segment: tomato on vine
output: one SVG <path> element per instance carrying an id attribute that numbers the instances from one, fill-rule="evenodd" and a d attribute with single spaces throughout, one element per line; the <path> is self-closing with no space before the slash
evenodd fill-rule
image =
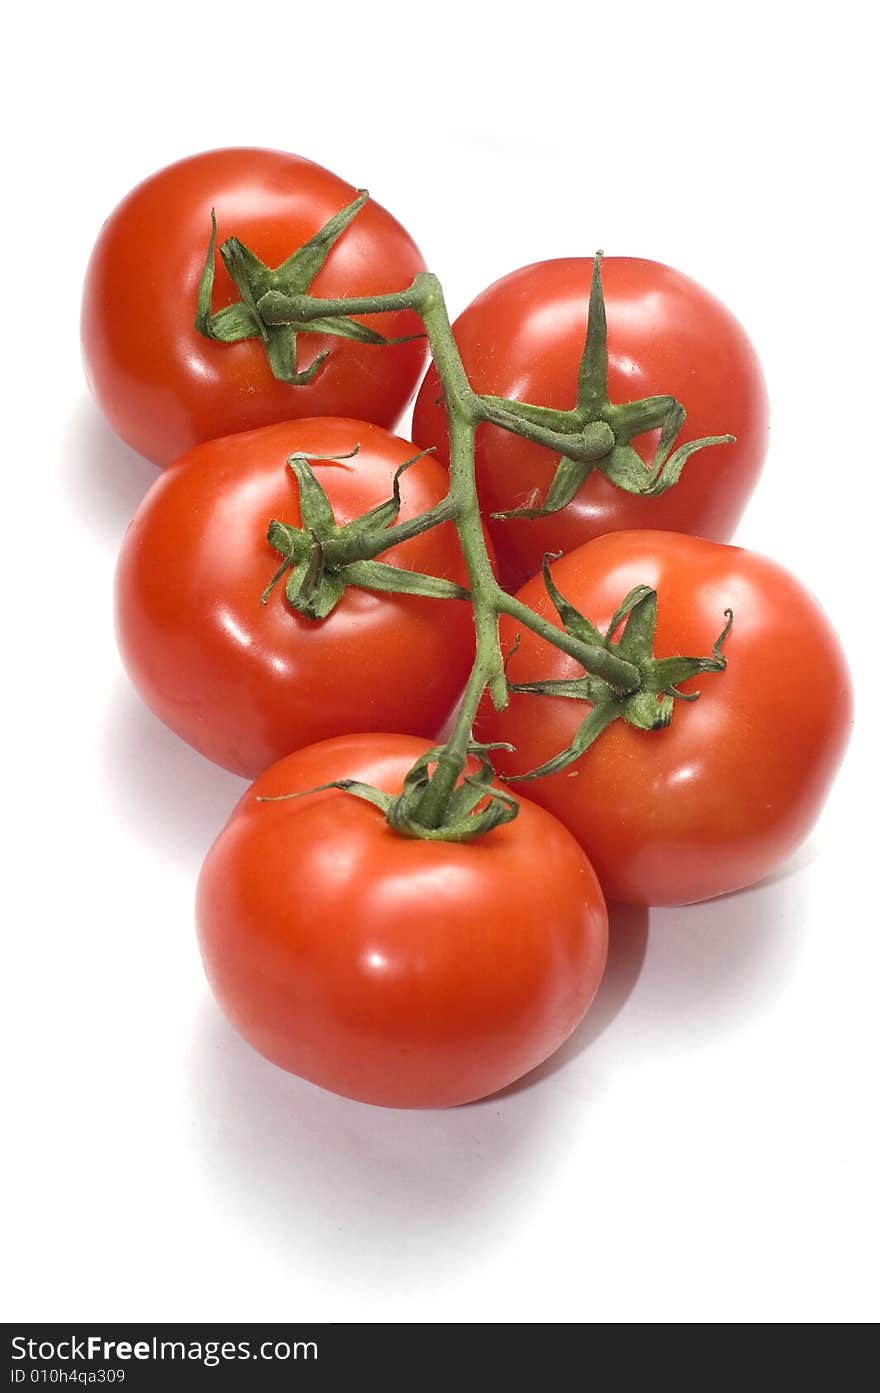
<path id="1" fill-rule="evenodd" d="M 646 406 L 674 399 L 687 412 L 677 439 L 685 447 L 701 438 L 736 437 L 690 455 L 674 486 L 660 492 L 651 485 L 648 466 L 658 446 L 658 427 L 679 418 L 646 412 L 633 421 L 618 413 L 601 412 L 630 451 L 607 467 L 599 460 L 572 482 L 578 485 L 565 507 L 536 517 L 551 496 L 566 442 L 544 445 L 493 424 L 482 424 L 477 434 L 475 471 L 486 514 L 520 513 L 489 524 L 504 576 L 516 587 L 538 571 L 545 552 L 566 552 L 608 531 L 650 528 L 687 532 L 723 541 L 731 536 L 759 476 L 768 444 L 768 403 L 761 366 L 746 333 L 730 312 L 694 280 L 660 263 L 627 257 L 606 257 L 601 264 L 602 297 L 590 297 L 590 321 L 594 331 L 607 316 L 607 341 L 597 345 L 588 379 L 583 371 L 592 263 L 583 257 L 540 262 L 509 274 L 490 286 L 456 319 L 452 330 L 474 392 L 533 404 L 535 421 L 548 423 L 605 390 L 615 409 L 640 400 Z M 418 395 L 413 420 L 413 437 L 418 444 L 445 451 L 446 425 L 443 394 L 435 366 L 431 366 Z"/>
<path id="2" fill-rule="evenodd" d="M 346 1097 L 397 1108 L 447 1107 L 481 1098 L 504 1087 L 542 1062 L 571 1034 L 593 999 L 606 964 L 608 915 L 595 874 L 577 843 L 553 817 L 523 798 L 517 817 L 474 843 L 412 839 L 396 835 L 377 808 L 328 783 L 359 778 L 393 795 L 428 746 L 410 737 L 374 734 L 343 737 L 301 750 L 266 771 L 241 800 L 205 860 L 198 887 L 197 912 L 200 947 L 210 984 L 232 1024 L 258 1051 L 279 1066 Z"/>
<path id="3" fill-rule="evenodd" d="M 483 709 L 477 728 L 481 739 L 510 742 L 516 753 L 499 749 L 496 762 L 506 776 L 521 776 L 549 765 L 548 773 L 512 787 L 523 790 L 566 825 L 588 854 L 609 899 L 651 905 L 691 903 L 750 885 L 770 873 L 803 842 L 818 816 L 845 750 L 852 722 L 852 691 L 847 665 L 836 635 L 819 604 L 796 579 L 773 561 L 749 551 L 679 534 L 646 531 L 611 533 L 574 551 L 548 567 L 553 595 L 540 575 L 526 584 L 517 597 L 562 630 L 570 606 L 604 635 L 625 591 L 656 597 L 653 611 L 645 608 L 637 645 L 655 654 L 642 669 L 651 688 L 661 676 L 669 695 L 643 694 L 636 723 L 615 718 L 615 697 L 567 656 L 506 616 L 501 623 L 501 644 L 510 654 L 506 672 L 514 693 L 505 712 Z M 614 626 L 609 649 L 639 659 Z M 681 653 L 715 653 L 688 669 Z M 545 692 L 522 689 L 550 684 Z"/>
<path id="4" fill-rule="evenodd" d="M 427 356 L 418 319 L 408 312 L 390 312 L 363 322 L 270 326 L 259 316 L 257 302 L 267 289 L 334 295 L 371 295 L 405 289 L 425 264 L 410 235 L 386 210 L 319 165 L 287 153 L 235 147 L 198 154 L 159 171 L 131 191 L 104 223 L 87 269 L 82 314 L 84 365 L 94 396 L 113 429 L 136 450 L 163 467 L 199 442 L 293 418 L 336 414 L 394 427 L 415 389 Z"/>
<path id="5" fill-rule="evenodd" d="M 117 636 L 125 666 L 142 699 L 170 728 L 216 763 L 250 778 L 294 748 L 353 730 L 393 730 L 435 735 L 465 683 L 473 652 L 473 624 L 466 591 L 467 575 L 450 521 L 407 538 L 407 521 L 428 510 L 442 514 L 448 475 L 431 457 L 417 457 L 412 445 L 369 423 L 323 418 L 267 426 L 197 446 L 160 475 L 140 506 L 123 543 L 116 575 Z"/>

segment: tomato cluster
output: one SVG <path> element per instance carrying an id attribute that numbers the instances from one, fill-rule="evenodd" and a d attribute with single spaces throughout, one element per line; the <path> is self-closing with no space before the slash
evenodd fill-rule
<path id="1" fill-rule="evenodd" d="M 213 151 L 173 165 L 138 185 L 104 224 L 87 272 L 82 321 L 86 375 L 111 426 L 164 470 L 135 514 L 116 573 L 117 634 L 132 683 L 160 720 L 210 759 L 253 780 L 207 857 L 198 887 L 198 935 L 209 981 L 233 1025 L 269 1060 L 336 1093 L 392 1107 L 443 1107 L 487 1096 L 536 1067 L 572 1033 L 596 994 L 607 958 L 607 898 L 643 905 L 688 904 L 742 888 L 770 873 L 811 831 L 845 750 L 853 705 L 847 663 L 824 611 L 796 579 L 766 558 L 727 544 L 761 471 L 768 442 L 767 398 L 759 362 L 742 326 L 703 288 L 665 265 L 627 258 L 542 262 L 496 281 L 450 328 L 440 292 L 409 235 L 385 210 L 324 169 L 290 154 L 246 149 Z M 390 433 L 415 391 L 428 354 L 423 325 L 434 357 L 416 401 L 411 443 Z"/>

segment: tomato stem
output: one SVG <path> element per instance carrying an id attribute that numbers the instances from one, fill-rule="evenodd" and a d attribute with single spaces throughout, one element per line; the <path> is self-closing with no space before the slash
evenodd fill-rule
<path id="1" fill-rule="evenodd" d="M 494 576 L 480 514 L 473 449 L 479 421 L 536 437 L 556 448 L 570 439 L 543 424 L 539 408 L 522 416 L 508 409 L 508 404 L 475 394 L 465 373 L 439 281 L 429 271 L 418 275 L 408 290 L 392 295 L 343 299 L 296 298 L 284 305 L 276 294 L 264 317 L 280 324 L 285 313 L 302 324 L 324 316 L 379 313 L 392 309 L 413 309 L 422 320 L 446 401 L 450 444 L 450 489 L 446 498 L 420 517 L 386 528 L 371 555 L 442 521 L 454 521 L 465 563 L 472 600 L 476 647 L 475 658 L 450 738 L 437 754 L 436 767 L 421 789 L 417 807 L 409 809 L 409 815 L 428 830 L 442 829 L 471 748 L 473 723 L 486 689 L 498 710 L 507 705 L 508 693 L 498 632 L 498 617 L 508 613 L 580 662 L 584 670 L 603 678 L 614 691 L 626 694 L 639 688 L 639 668 L 601 647 L 561 631 L 503 590 Z M 583 457 L 598 458 L 607 452 L 611 432 L 601 421 L 581 432 Z"/>
<path id="2" fill-rule="evenodd" d="M 456 528 L 468 577 L 475 629 L 475 659 L 447 744 L 420 760 L 395 806 L 398 828 L 406 835 L 462 839 L 515 816 L 515 801 L 490 788 L 491 768 L 485 748 L 472 744 L 473 723 L 486 690 L 499 711 L 507 704 L 510 692 L 499 640 L 499 617 L 506 614 L 573 658 L 584 668 L 583 693 L 603 692 L 602 726 L 618 715 L 653 729 L 671 706 L 671 694 L 658 714 L 659 686 L 646 686 L 646 674 L 654 673 L 649 647 L 633 662 L 581 617 L 561 629 L 503 590 L 495 577 L 486 544 L 475 477 L 475 433 L 483 422 L 552 449 L 563 458 L 544 504 L 528 513 L 554 512 L 569 502 L 591 469 L 599 466 L 616 483 L 634 493 L 658 492 L 675 482 L 688 455 L 705 444 L 722 443 L 727 437 L 690 443 L 671 453 L 685 411 L 674 398 L 656 397 L 615 407 L 607 398 L 607 336 L 599 253 L 594 262 L 586 340 L 580 369 L 577 405 L 569 412 L 477 394 L 470 384 L 456 343 L 440 283 L 431 272 L 420 273 L 406 290 L 380 295 L 330 299 L 286 292 L 275 284 L 253 303 L 254 316 L 274 333 L 316 322 L 341 324 L 349 317 L 413 310 L 422 320 L 443 392 L 449 433 L 449 492 L 441 502 L 416 518 L 365 529 L 356 536 L 329 536 L 321 558 L 353 567 L 429 528 L 451 520 Z M 627 443 L 634 434 L 656 429 L 661 433 L 652 466 L 646 467 Z M 656 602 L 648 587 L 639 587 L 624 603 L 623 616 Z M 478 782 L 464 775 L 468 757 L 478 751 L 483 771 Z M 693 660 L 703 671 L 723 668 L 719 650 L 713 660 Z M 554 600 L 565 622 L 570 609 L 559 595 Z M 552 599 L 555 592 L 545 563 L 545 574 Z M 568 751 L 559 760 L 576 757 Z"/>

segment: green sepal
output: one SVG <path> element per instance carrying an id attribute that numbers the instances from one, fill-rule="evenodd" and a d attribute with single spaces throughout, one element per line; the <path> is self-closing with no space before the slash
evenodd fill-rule
<path id="1" fill-rule="evenodd" d="M 658 700 L 658 693 L 643 689 L 628 698 L 620 713 L 622 720 L 638 729 L 649 731 L 657 730 L 669 725 L 672 716 L 673 704 L 672 698 L 664 695 Z"/>
<path id="2" fill-rule="evenodd" d="M 267 539 L 274 549 L 287 558 L 294 560 L 300 559 L 305 555 L 308 548 L 308 539 L 302 530 L 272 519 L 267 534 Z"/>
<path id="3" fill-rule="evenodd" d="M 270 595 L 286 571 L 300 563 L 306 563 L 310 547 L 310 539 L 302 530 L 272 519 L 267 532 L 267 539 L 272 547 L 282 556 L 282 561 L 262 593 L 260 603 L 264 605 L 268 603 Z"/>
<path id="4" fill-rule="evenodd" d="M 508 682 L 509 692 L 516 693 L 554 696 L 566 699 L 588 701 L 593 704 L 605 694 L 606 684 L 601 683 L 601 679 L 587 675 L 581 678 L 563 679 L 548 679 L 543 681 L 519 683 Z"/>
<path id="5" fill-rule="evenodd" d="M 341 569 L 345 584 L 379 592 L 419 595 L 431 598 L 469 600 L 471 596 L 468 590 L 447 579 L 396 567 L 373 560 L 350 562 Z"/>
<path id="6" fill-rule="evenodd" d="M 658 395 L 633 402 L 609 405 L 602 416 L 612 428 L 618 443 L 628 443 L 637 436 L 657 429 L 669 434 L 670 444 L 686 418 L 684 410 L 675 398 L 667 395 Z"/>
<path id="7" fill-rule="evenodd" d="M 649 484 L 638 491 L 640 496 L 651 497 L 659 496 L 678 483 L 685 465 L 692 455 L 708 447 L 734 443 L 736 438 L 730 434 L 719 436 L 705 437 L 682 445 L 664 462 L 657 466 L 655 457 L 654 473 Z"/>
<path id="8" fill-rule="evenodd" d="M 229 275 L 239 292 L 244 303 L 254 316 L 260 336 L 264 339 L 268 337 L 268 331 L 261 321 L 257 307 L 257 302 L 269 287 L 269 270 L 238 238 L 233 236 L 226 240 L 220 247 L 220 256 Z"/>
<path id="9" fill-rule="evenodd" d="M 649 468 L 630 444 L 617 444 L 602 458 L 588 462 L 574 460 L 567 457 L 560 458 L 549 489 L 543 503 L 492 513 L 493 519 L 532 518 L 546 517 L 560 511 L 572 502 L 593 470 L 597 469 L 614 485 L 625 492 L 641 497 L 657 497 L 678 483 L 687 461 L 697 452 L 710 446 L 732 443 L 736 439 L 731 435 L 704 438 L 683 444 L 668 458 L 659 448 Z"/>
<path id="10" fill-rule="evenodd" d="M 400 480 L 405 472 L 417 462 L 434 451 L 436 447 L 429 447 L 406 461 L 397 468 L 393 476 L 391 497 L 381 502 L 353 521 L 340 527 L 337 534 L 340 538 L 353 536 L 389 527 L 398 519 L 401 505 Z"/>
<path id="11" fill-rule="evenodd" d="M 290 457 L 287 464 L 295 476 L 299 487 L 299 504 L 303 527 L 311 534 L 325 539 L 331 535 L 336 527 L 335 517 L 326 492 L 316 477 L 306 456 L 301 454 L 297 454 Z"/>
<path id="12" fill-rule="evenodd" d="M 368 784 L 353 779 L 342 779 L 299 792 L 279 795 L 257 795 L 256 802 L 272 802 L 292 800 L 331 790 L 340 790 L 366 801 L 386 815 L 392 800 L 392 796 Z"/>
<path id="13" fill-rule="evenodd" d="M 558 559 L 562 553 L 548 553 L 543 556 L 542 569 L 545 587 L 566 631 L 583 642 L 605 646 L 606 640 L 604 635 L 561 594 L 553 579 L 549 564 L 551 560 Z"/>
<path id="14" fill-rule="evenodd" d="M 317 582 L 314 578 L 314 568 L 310 563 L 309 558 L 295 563 L 289 573 L 284 589 L 285 597 L 291 606 L 307 618 L 316 618 L 308 598 L 304 598 L 303 593 L 310 571 L 312 572 L 310 590 L 313 594 Z"/>
<path id="15" fill-rule="evenodd" d="M 612 640 L 621 624 L 626 620 L 626 626 L 616 646 L 620 656 L 637 663 L 651 652 L 656 628 L 657 610 L 657 594 L 650 586 L 640 585 L 632 589 L 612 616 L 606 635 L 606 640 Z"/>
<path id="16" fill-rule="evenodd" d="M 520 420 L 540 427 L 544 429 L 560 432 L 571 429 L 572 419 L 575 413 L 516 400 L 499 397 L 488 394 L 481 394 L 479 400 L 485 405 L 515 420 Z M 441 397 L 436 400 L 435 405 L 442 405 L 445 398 Z"/>
<path id="17" fill-rule="evenodd" d="M 601 264 L 603 253 L 598 250 L 593 260 L 586 339 L 578 374 L 578 404 L 588 412 L 594 420 L 608 403 L 607 388 L 608 365 L 606 312 L 601 280 Z"/>
<path id="18" fill-rule="evenodd" d="M 419 804 L 431 781 L 431 764 L 436 765 L 444 752 L 443 746 L 433 748 L 420 757 L 407 775 L 400 795 L 392 801 L 387 814 L 389 825 L 399 834 L 416 839 L 453 842 L 469 842 L 485 835 L 496 827 L 512 821 L 518 815 L 519 807 L 516 799 L 492 785 L 496 775 L 488 755 L 491 750 L 502 748 L 511 751 L 511 746 L 503 743 L 483 744 L 472 742 L 468 745 L 467 756 L 477 758 L 480 768 L 473 774 L 465 774 L 457 785 L 449 801 L 442 824 L 436 827 L 428 827 L 418 819 Z"/>
<path id="19" fill-rule="evenodd" d="M 214 319 L 212 312 L 212 303 L 215 272 L 214 268 L 217 234 L 217 227 L 215 209 L 211 208 L 211 229 L 206 258 L 199 280 L 197 292 L 197 306 L 195 318 L 195 329 L 207 338 L 215 338 Z"/>
<path id="20" fill-rule="evenodd" d="M 223 343 L 233 343 L 248 339 L 261 337 L 259 322 L 251 309 L 244 303 L 240 301 L 218 311 L 213 317 L 211 337 Z"/>
<path id="21" fill-rule="evenodd" d="M 296 293 L 291 287 L 296 286 L 299 293 L 303 293 L 321 270 L 333 245 L 345 231 L 370 198 L 367 190 L 359 190 L 353 200 L 329 219 L 318 232 L 275 269 L 272 278 L 272 286 L 290 293 Z"/>
<path id="22" fill-rule="evenodd" d="M 721 651 L 733 625 L 733 610 L 725 609 L 725 624 L 714 644 L 711 656 L 697 657 L 674 656 L 657 660 L 653 655 L 658 603 L 656 591 L 646 585 L 635 586 L 624 598 L 613 615 L 604 635 L 571 605 L 556 587 L 549 569 L 549 555 L 544 558 L 544 583 L 568 634 L 598 645 L 635 666 L 640 674 L 639 688 L 625 696 L 617 695 L 605 680 L 588 673 L 579 678 L 514 683 L 507 681 L 510 692 L 586 701 L 591 706 L 568 748 L 528 773 L 509 777 L 508 782 L 529 780 L 560 772 L 582 756 L 610 724 L 619 719 L 639 730 L 654 731 L 667 727 L 673 718 L 675 701 L 695 701 L 700 693 L 682 693 L 677 685 L 700 673 L 723 673 L 727 662 Z M 624 625 L 619 640 L 614 637 Z"/>
<path id="23" fill-rule="evenodd" d="M 408 342 L 417 337 L 424 337 L 424 335 L 411 335 L 390 339 L 356 320 L 340 316 L 312 318 L 302 329 L 331 336 L 335 336 L 376 346 L 386 346 L 392 343 Z"/>
<path id="24" fill-rule="evenodd" d="M 464 774 L 451 796 L 442 825 L 427 827 L 418 818 L 419 803 L 431 781 L 431 768 L 443 756 L 444 746 L 434 747 L 420 757 L 406 775 L 401 792 L 394 796 L 362 781 L 343 779 L 295 793 L 270 796 L 258 795 L 257 802 L 287 801 L 334 789 L 350 794 L 369 803 L 384 815 L 391 829 L 400 835 L 412 839 L 460 843 L 473 841 L 515 818 L 519 810 L 518 801 L 503 790 L 493 787 L 495 772 L 488 756 L 493 749 L 512 750 L 513 746 L 500 742 L 488 744 L 470 743 L 467 756 L 477 758 L 480 767 L 474 774 Z"/>
<path id="25" fill-rule="evenodd" d="M 235 343 L 250 339 L 261 340 L 274 378 L 294 386 L 305 386 L 314 380 L 330 353 L 327 349 L 316 355 L 306 367 L 300 367 L 298 356 L 298 336 L 305 333 L 329 335 L 376 346 L 404 342 L 421 334 L 391 339 L 346 316 L 329 316 L 309 321 L 271 322 L 264 318 L 262 310 L 304 297 L 324 264 L 333 246 L 365 204 L 369 195 L 362 190 L 354 200 L 327 221 L 317 234 L 274 270 L 266 265 L 236 236 L 228 237 L 220 247 L 220 256 L 241 297 L 236 303 L 212 313 L 217 233 L 215 210 L 211 211 L 211 230 L 205 263 L 198 284 L 195 325 L 200 334 L 219 343 Z"/>
<path id="26" fill-rule="evenodd" d="M 610 482 L 625 492 L 636 495 L 643 493 L 646 486 L 654 482 L 653 475 L 649 474 L 643 461 L 634 448 L 626 443 L 614 447 L 600 465 L 601 471 Z"/>
<path id="27" fill-rule="evenodd" d="M 305 386 L 314 380 L 323 364 L 329 355 L 329 349 L 318 353 L 307 367 L 300 369 L 298 365 L 298 351 L 297 332 L 288 325 L 269 329 L 265 339 L 266 356 L 271 370 L 276 379 L 294 386 Z"/>
<path id="28" fill-rule="evenodd" d="M 358 445 L 348 455 L 333 457 L 293 454 L 286 462 L 297 480 L 302 527 L 297 527 L 272 518 L 265 537 L 283 559 L 261 595 L 261 603 L 266 604 L 279 580 L 289 571 L 284 593 L 288 602 L 298 613 L 315 622 L 329 617 L 349 585 L 381 593 L 409 594 L 436 599 L 470 600 L 470 591 L 448 579 L 395 566 L 372 559 L 381 548 L 382 533 L 397 520 L 401 506 L 400 479 L 404 472 L 430 451 L 423 451 L 403 463 L 395 472 L 391 495 L 362 516 L 339 526 L 326 492 L 310 463 L 343 464 L 358 453 Z"/>
<path id="29" fill-rule="evenodd" d="M 313 621 L 321 621 L 327 618 L 342 597 L 346 584 L 342 575 L 324 568 L 319 544 L 314 545 L 310 559 L 299 563 L 292 570 L 285 587 L 285 596 L 292 607 L 305 617 Z"/>
<path id="30" fill-rule="evenodd" d="M 547 516 L 561 510 L 570 504 L 580 490 L 595 465 L 591 462 L 582 462 L 563 457 L 559 461 L 544 502 L 492 513 L 492 519 L 505 520 L 516 518 L 530 519 Z"/>
<path id="31" fill-rule="evenodd" d="M 700 693 L 683 693 L 677 690 L 680 683 L 700 674 L 724 672 L 728 663 L 722 651 L 733 624 L 733 611 L 727 608 L 724 612 L 726 622 L 714 644 L 711 657 L 691 657 L 675 656 L 662 659 L 650 658 L 644 665 L 644 685 L 648 690 L 667 692 L 678 700 L 691 701 L 696 700 Z"/>
<path id="32" fill-rule="evenodd" d="M 560 772 L 576 761 L 614 720 L 618 719 L 622 713 L 625 703 L 621 698 L 608 697 L 595 704 L 579 727 L 569 747 L 538 767 L 524 774 L 506 776 L 506 782 L 518 782 L 529 781 Z"/>

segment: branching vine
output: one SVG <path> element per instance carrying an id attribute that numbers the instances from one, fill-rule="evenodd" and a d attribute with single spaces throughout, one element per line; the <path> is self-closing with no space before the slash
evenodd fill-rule
<path id="1" fill-rule="evenodd" d="M 674 447 L 686 413 L 677 399 L 660 395 L 618 405 L 608 400 L 606 323 L 601 281 L 601 252 L 594 258 L 586 335 L 574 408 L 566 411 L 480 394 L 471 387 L 457 347 L 440 282 L 431 272 L 419 273 L 407 289 L 382 295 L 324 299 L 309 295 L 309 287 L 332 247 L 367 200 L 363 192 L 281 267 L 268 269 L 234 237 L 223 243 L 219 253 L 243 298 L 226 309 L 211 313 L 216 229 L 214 225 L 199 290 L 196 328 L 219 341 L 261 338 L 273 373 L 283 381 L 302 386 L 320 371 L 324 354 L 301 370 L 297 360 L 299 335 L 313 331 L 380 345 L 390 343 L 356 318 L 412 310 L 422 321 L 443 391 L 449 434 L 449 491 L 443 500 L 425 513 L 399 522 L 399 477 L 420 455 L 397 471 L 392 498 L 354 522 L 340 527 L 305 455 L 289 460 L 299 483 L 302 524 L 298 529 L 273 518 L 267 537 L 283 559 L 263 598 L 286 573 L 285 596 L 292 607 L 317 622 L 329 616 L 347 585 L 471 601 L 476 644 L 474 661 L 449 740 L 418 761 L 397 799 L 346 779 L 339 786 L 378 805 L 402 835 L 467 841 L 516 816 L 516 799 L 493 786 L 489 746 L 473 744 L 472 727 L 486 690 L 499 711 L 507 704 L 510 690 L 573 697 L 591 705 L 571 747 L 525 778 L 553 772 L 578 758 L 613 719 L 621 719 L 647 731 L 669 724 L 680 683 L 699 672 L 721 672 L 726 664 L 721 650 L 733 619 L 730 614 L 710 657 L 658 659 L 652 653 L 657 597 L 649 587 L 638 586 L 625 597 L 604 635 L 559 595 L 545 559 L 544 581 L 564 627 L 557 627 L 501 588 L 486 548 L 475 476 L 475 432 L 484 422 L 554 451 L 560 460 L 545 499 L 498 517 L 542 517 L 568 506 L 592 470 L 600 470 L 616 487 L 641 496 L 655 496 L 676 484 L 690 456 L 706 446 L 732 442 L 733 436 L 708 437 Z M 507 615 L 577 661 L 585 675 L 568 683 L 509 684 L 499 640 L 499 618 Z M 448 521 L 455 525 L 468 576 L 469 591 L 436 577 L 416 575 L 375 560 L 384 550 Z M 659 436 L 651 464 L 646 465 L 631 444 L 635 437 L 657 429 Z M 477 774 L 465 773 L 469 758 L 477 760 Z"/>

